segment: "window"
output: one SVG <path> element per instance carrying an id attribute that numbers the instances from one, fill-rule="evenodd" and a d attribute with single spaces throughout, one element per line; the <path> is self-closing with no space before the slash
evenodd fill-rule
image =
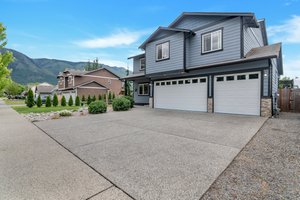
<path id="1" fill-rule="evenodd" d="M 234 76 L 227 76 L 226 79 L 228 81 L 233 81 L 234 80 Z"/>
<path id="2" fill-rule="evenodd" d="M 161 86 L 164 86 L 165 84 L 165 82 L 161 82 Z"/>
<path id="3" fill-rule="evenodd" d="M 219 82 L 224 81 L 224 77 L 217 77 L 217 82 Z"/>
<path id="4" fill-rule="evenodd" d="M 158 44 L 156 47 L 156 61 L 165 60 L 165 59 L 169 59 L 169 42 L 164 42 L 166 43 Z"/>
<path id="5" fill-rule="evenodd" d="M 206 78 L 201 78 L 200 81 L 200 83 L 205 83 L 206 82 Z"/>
<path id="6" fill-rule="evenodd" d="M 190 79 L 186 79 L 188 80 L 185 80 L 185 84 L 190 84 L 191 83 Z"/>
<path id="7" fill-rule="evenodd" d="M 156 82 L 156 86 L 159 86 L 161 84 L 158 82 Z"/>
<path id="8" fill-rule="evenodd" d="M 141 58 L 140 61 L 140 70 L 144 70 L 146 66 L 145 58 Z"/>
<path id="9" fill-rule="evenodd" d="M 139 95 L 149 95 L 149 84 L 147 83 L 143 84 L 139 84 L 138 96 Z"/>
<path id="10" fill-rule="evenodd" d="M 246 75 L 238 75 L 237 78 L 237 80 L 246 80 Z"/>
<path id="11" fill-rule="evenodd" d="M 257 74 L 250 74 L 249 77 L 249 79 L 258 79 L 259 75 Z"/>
<path id="12" fill-rule="evenodd" d="M 218 30 L 213 32 L 207 33 L 202 35 L 202 53 L 207 53 L 219 50 L 223 49 L 222 48 L 222 30 Z"/>
<path id="13" fill-rule="evenodd" d="M 177 83 L 177 81 L 172 81 L 172 85 L 176 85 Z"/>
<path id="14" fill-rule="evenodd" d="M 192 79 L 192 83 L 198 83 L 198 79 Z"/>
<path id="15" fill-rule="evenodd" d="M 166 85 L 171 85 L 171 83 L 172 82 L 168 81 L 167 80 Z"/>
<path id="16" fill-rule="evenodd" d="M 179 80 L 178 83 L 179 84 L 183 84 L 183 80 Z"/>

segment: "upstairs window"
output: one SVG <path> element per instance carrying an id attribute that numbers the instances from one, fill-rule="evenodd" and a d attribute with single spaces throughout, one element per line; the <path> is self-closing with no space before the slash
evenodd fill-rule
<path id="1" fill-rule="evenodd" d="M 156 61 L 160 61 L 162 60 L 169 59 L 169 47 L 170 43 L 168 42 L 164 42 L 166 43 L 163 43 L 156 45 Z"/>
<path id="2" fill-rule="evenodd" d="M 141 72 L 143 70 L 145 70 L 146 64 L 145 60 L 146 62 L 145 58 L 141 58 L 140 61 L 140 68 Z"/>
<path id="3" fill-rule="evenodd" d="M 208 33 L 202 34 L 202 52 L 203 54 L 212 52 L 220 50 L 222 50 L 222 31 L 221 29 L 219 30 Z"/>

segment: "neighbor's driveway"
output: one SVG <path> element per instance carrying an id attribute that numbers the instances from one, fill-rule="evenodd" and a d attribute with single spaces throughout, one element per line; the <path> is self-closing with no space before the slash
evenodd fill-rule
<path id="1" fill-rule="evenodd" d="M 113 112 L 105 114 L 84 117 L 68 118 L 60 120 L 45 121 L 36 123 L 42 129 L 71 151 L 82 159 L 117 186 L 136 199 L 164 199 L 181 200 L 186 199 L 191 200 L 200 198 L 203 194 L 239 152 L 248 142 L 265 122 L 266 118 L 236 115 L 209 114 L 205 113 L 161 110 L 153 110 L 146 108 L 136 108 L 128 112 Z"/>

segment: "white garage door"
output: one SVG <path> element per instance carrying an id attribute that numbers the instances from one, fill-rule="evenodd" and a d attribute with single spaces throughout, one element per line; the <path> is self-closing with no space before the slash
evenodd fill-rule
<path id="1" fill-rule="evenodd" d="M 178 79 L 174 80 L 158 81 L 154 83 L 154 108 L 173 109 L 181 110 L 200 111 L 207 111 L 207 77 L 198 78 Z"/>
<path id="2" fill-rule="evenodd" d="M 216 76 L 214 82 L 214 112 L 223 113 L 241 114 L 252 115 L 260 115 L 260 72 L 254 72 L 250 73 L 246 73 Z"/>

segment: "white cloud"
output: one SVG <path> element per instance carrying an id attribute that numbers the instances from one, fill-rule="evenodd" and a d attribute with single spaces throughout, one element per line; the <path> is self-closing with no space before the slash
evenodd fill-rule
<path id="1" fill-rule="evenodd" d="M 292 18 L 279 25 L 271 26 L 267 29 L 269 37 L 275 42 L 297 43 L 300 43 L 300 16 L 294 15 Z"/>
<path id="2" fill-rule="evenodd" d="M 108 36 L 95 38 L 93 39 L 89 39 L 81 41 L 75 42 L 78 46 L 86 48 L 101 48 L 116 47 L 127 46 L 132 44 L 136 42 L 144 35 L 148 33 L 148 31 L 129 31 L 126 29 L 122 29 L 124 30 L 120 30 L 115 33 Z"/>
<path id="3" fill-rule="evenodd" d="M 298 77 L 300 77 L 300 57 L 292 59 L 291 60 L 289 59 L 283 59 L 284 63 L 283 64 L 284 76 L 287 76 L 293 79 L 293 78 Z"/>

